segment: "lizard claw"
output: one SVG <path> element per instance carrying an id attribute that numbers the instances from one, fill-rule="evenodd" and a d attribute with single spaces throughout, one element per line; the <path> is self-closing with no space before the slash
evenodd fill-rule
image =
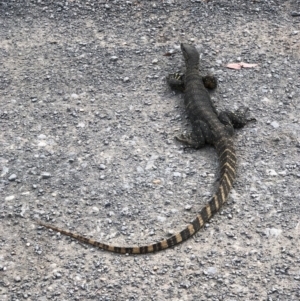
<path id="1" fill-rule="evenodd" d="M 249 122 L 255 122 L 258 120 L 255 118 L 248 118 L 250 119 L 246 119 L 247 124 Z"/>

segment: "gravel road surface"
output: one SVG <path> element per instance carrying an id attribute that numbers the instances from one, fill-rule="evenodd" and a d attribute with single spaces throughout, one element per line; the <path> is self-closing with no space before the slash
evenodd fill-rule
<path id="1" fill-rule="evenodd" d="M 31 0 L 1 0 L 0 5 L 0 295 L 0 301 L 35 300 L 106 300 L 243 301 L 261 300 L 300 301 L 300 79 L 300 1 L 180 0 L 153 1 Z M 235 133 L 238 162 L 237 180 L 226 205 L 196 236 L 176 247 L 154 254 L 135 256 L 113 254 L 94 248 L 38 226 L 33 222 L 36 218 L 104 242 L 127 246 L 151 243 L 167 237 L 183 228 L 212 196 L 218 180 L 218 160 L 214 149 L 210 146 L 200 150 L 186 150 L 173 137 L 190 128 L 183 106 L 183 96 L 170 90 L 165 79 L 167 74 L 185 70 L 179 46 L 181 41 L 194 44 L 201 54 L 201 72 L 215 74 L 220 85 L 211 97 L 219 110 L 249 107 L 250 116 L 258 119 Z M 254 63 L 258 67 L 235 70 L 226 68 L 227 63 Z"/>

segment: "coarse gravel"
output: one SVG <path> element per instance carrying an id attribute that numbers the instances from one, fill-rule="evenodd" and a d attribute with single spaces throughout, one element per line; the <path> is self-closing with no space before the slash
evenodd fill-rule
<path id="1" fill-rule="evenodd" d="M 234 301 L 241 300 L 300 301 L 300 222 L 299 218 L 300 156 L 300 1 L 186 0 L 145 1 L 39 0 L 1 0 L 0 5 L 0 160 L 0 301 L 35 300 L 110 300 Z M 219 87 L 211 96 L 219 111 L 248 106 L 250 117 L 257 119 L 235 133 L 238 160 L 237 180 L 226 205 L 196 236 L 173 248 L 153 254 L 136 256 L 112 254 L 81 243 L 38 226 L 33 221 L 34 217 L 101 241 L 126 246 L 155 242 L 180 230 L 191 220 L 213 194 L 218 178 L 218 161 L 214 149 L 208 146 L 200 150 L 186 149 L 173 138 L 183 131 L 189 131 L 189 124 L 184 111 L 182 95 L 169 90 L 165 78 L 169 73 L 185 71 L 179 42 L 193 43 L 200 52 L 202 74 L 213 73 L 218 79 Z M 232 70 L 225 67 L 234 61 L 258 64 L 256 68 Z"/>

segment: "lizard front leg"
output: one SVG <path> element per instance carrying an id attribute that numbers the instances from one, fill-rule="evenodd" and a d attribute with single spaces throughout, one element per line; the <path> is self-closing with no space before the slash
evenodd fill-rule
<path id="1" fill-rule="evenodd" d="M 217 87 L 217 78 L 215 76 L 211 75 L 207 75 L 202 77 L 202 81 L 204 85 L 207 89 L 213 90 L 214 89 Z"/>
<path id="2" fill-rule="evenodd" d="M 167 77 L 167 81 L 169 85 L 172 89 L 177 90 L 183 92 L 185 88 L 184 83 L 184 79 L 185 75 L 184 74 L 174 73 L 175 74 L 171 74 Z M 217 78 L 212 75 L 205 75 L 207 76 L 203 76 L 202 79 L 204 86 L 208 89 L 212 90 L 216 88 L 217 86 Z"/>
<path id="3" fill-rule="evenodd" d="M 169 74 L 167 77 L 167 81 L 171 89 L 183 92 L 185 88 L 184 83 L 184 75 L 182 74 L 177 73 L 173 74 Z"/>

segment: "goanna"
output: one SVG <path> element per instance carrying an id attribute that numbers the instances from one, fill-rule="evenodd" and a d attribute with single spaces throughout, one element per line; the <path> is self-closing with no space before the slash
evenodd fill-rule
<path id="1" fill-rule="evenodd" d="M 181 76 L 172 75 L 168 77 L 168 83 L 174 89 L 183 90 L 185 107 L 192 126 L 192 131 L 190 135 L 178 137 L 178 139 L 191 147 L 200 148 L 207 144 L 213 145 L 217 152 L 220 163 L 220 180 L 217 190 L 211 199 L 201 210 L 190 224 L 180 232 L 170 237 L 159 242 L 143 246 L 123 247 L 102 243 L 75 233 L 38 221 L 37 224 L 61 233 L 84 243 L 112 252 L 126 254 L 141 254 L 154 252 L 169 248 L 186 240 L 196 233 L 221 207 L 225 203 L 236 176 L 236 156 L 232 138 L 234 132 L 233 128 L 242 128 L 246 123 L 245 114 L 247 110 L 232 112 L 226 111 L 218 114 L 205 87 L 205 81 L 209 87 L 212 81 L 207 78 L 203 80 L 199 73 L 199 54 L 195 47 L 188 44 L 181 44 L 181 48 L 185 61 L 186 67 L 186 71 L 185 75 Z"/>

